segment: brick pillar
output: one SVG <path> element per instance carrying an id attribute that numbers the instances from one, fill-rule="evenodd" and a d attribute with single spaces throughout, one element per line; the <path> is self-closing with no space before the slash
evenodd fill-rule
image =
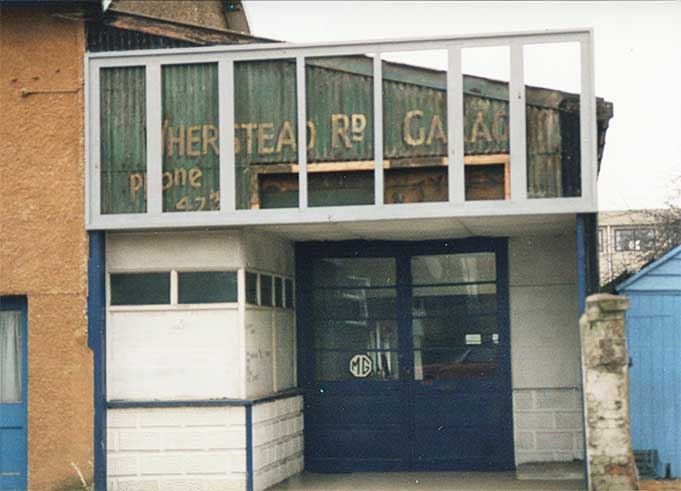
<path id="1" fill-rule="evenodd" d="M 621 491 L 638 490 L 638 477 L 632 450 L 629 413 L 629 393 L 628 360 L 626 341 L 625 313 L 628 308 L 628 298 L 607 294 L 595 294 L 586 299 L 586 311 L 580 320 L 581 335 L 588 466 L 590 481 L 590 491 Z"/>

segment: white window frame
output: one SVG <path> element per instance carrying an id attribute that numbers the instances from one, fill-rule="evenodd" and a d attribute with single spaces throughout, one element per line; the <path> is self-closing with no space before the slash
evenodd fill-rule
<path id="1" fill-rule="evenodd" d="M 282 43 L 96 53 L 87 54 L 85 58 L 86 178 L 86 229 L 91 230 L 151 229 L 181 227 L 232 226 L 343 222 L 365 220 L 368 215 L 375 220 L 593 212 L 597 210 L 597 143 L 596 110 L 593 61 L 593 32 L 590 28 L 481 35 L 316 44 L 298 44 Z M 235 61 L 296 59 L 296 76 L 298 141 L 306 141 L 305 58 L 310 57 L 364 55 L 373 55 L 374 162 L 375 203 L 371 205 L 308 207 L 306 145 L 298 145 L 299 183 L 299 207 L 290 209 L 236 209 L 235 190 L 234 118 L 234 65 Z M 383 204 L 383 142 L 381 57 L 384 53 L 443 49 L 448 51 L 447 101 L 449 202 L 424 203 Z M 220 209 L 213 211 L 183 212 L 162 212 L 161 85 L 161 66 L 187 63 L 217 63 L 219 79 L 220 145 Z M 581 197 L 527 198 L 524 60 L 524 45 L 579 43 L 581 56 L 580 130 L 581 156 Z M 461 49 L 491 46 L 510 46 L 511 68 L 509 86 L 510 138 L 511 157 L 510 182 L 510 200 L 466 201 L 464 185 L 463 110 L 463 76 L 461 66 Z M 147 213 L 102 214 L 100 180 L 100 69 L 108 67 L 125 67 L 144 66 L 146 71 L 147 159 Z"/>

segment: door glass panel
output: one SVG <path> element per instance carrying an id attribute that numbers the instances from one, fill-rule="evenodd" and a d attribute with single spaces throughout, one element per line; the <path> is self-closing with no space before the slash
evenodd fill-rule
<path id="1" fill-rule="evenodd" d="M 21 311 L 0 311 L 0 403 L 17 403 L 22 401 L 22 336 Z"/>
<path id="2" fill-rule="evenodd" d="M 488 378 L 496 375 L 498 339 L 497 301 L 495 255 L 491 253 L 474 253 L 431 256 L 419 256 L 412 258 L 412 277 L 415 285 L 434 285 L 412 287 L 412 337 L 414 353 L 414 379 L 424 381 L 458 379 Z"/>
<path id="3" fill-rule="evenodd" d="M 470 345 L 459 349 L 447 350 L 418 350 L 414 351 L 415 379 L 425 381 L 455 379 L 477 379 L 495 377 L 498 365 L 497 358 L 497 344 L 482 344 L 480 345 Z"/>
<path id="4" fill-rule="evenodd" d="M 394 286 L 396 282 L 396 267 L 394 258 L 368 258 L 324 258 L 315 260 L 313 267 L 313 282 L 314 286 L 360 287 Z"/>
<path id="5" fill-rule="evenodd" d="M 398 340 L 396 267 L 394 258 L 322 258 L 313 262 L 312 316 L 317 380 L 332 381 L 367 380 L 395 380 L 399 378 L 398 363 Z"/>
<path id="6" fill-rule="evenodd" d="M 396 303 L 396 288 L 381 288 L 379 289 L 326 289 L 316 290 L 313 294 L 313 315 L 315 319 L 339 319 L 353 320 L 376 319 L 389 319 L 395 317 Z"/>
<path id="7" fill-rule="evenodd" d="M 315 322 L 316 334 L 315 345 L 317 349 L 330 349 L 349 350 L 355 352 L 360 352 L 364 350 L 396 350 L 398 337 L 397 320 L 326 320 Z"/>
<path id="8" fill-rule="evenodd" d="M 498 334 L 497 321 L 496 316 L 461 317 L 440 317 L 413 319 L 413 335 L 414 349 L 424 348 L 453 349 L 467 348 L 473 345 L 494 344 L 493 336 Z"/>
<path id="9" fill-rule="evenodd" d="M 414 285 L 443 284 L 496 281 L 495 256 L 493 252 L 478 253 L 419 256 L 412 257 L 412 280 Z"/>
<path id="10" fill-rule="evenodd" d="M 453 318 L 464 316 L 492 314 L 496 314 L 496 284 L 479 284 L 477 285 L 418 287 L 413 288 L 412 301 L 412 317 L 417 318 L 439 316 L 449 316 Z"/>
<path id="11" fill-rule="evenodd" d="M 399 379 L 398 353 L 394 351 L 367 351 L 357 352 L 335 351 L 317 351 L 316 356 L 316 380 L 321 381 L 346 381 L 363 380 L 386 381 Z"/>

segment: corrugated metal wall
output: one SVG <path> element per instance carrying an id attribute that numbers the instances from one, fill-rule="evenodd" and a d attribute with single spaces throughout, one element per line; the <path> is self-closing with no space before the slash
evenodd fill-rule
<path id="1" fill-rule="evenodd" d="M 297 193 L 295 178 L 289 182 L 283 177 L 293 170 L 279 167 L 279 182 L 269 177 L 273 191 L 291 194 L 277 205 L 271 200 L 260 204 L 259 173 L 253 167 L 297 162 L 296 81 L 294 60 L 274 60 L 235 63 L 235 105 L 237 200 L 239 209 L 255 206 L 295 206 Z M 217 150 L 218 102 L 217 68 L 215 64 L 165 67 L 163 71 L 163 115 L 166 150 L 169 139 L 182 139 L 174 156 L 164 155 L 164 211 L 217 209 L 219 200 L 219 171 Z M 308 136 L 308 162 L 373 161 L 373 84 L 370 58 L 363 56 L 306 60 Z M 102 140 L 103 200 L 105 214 L 144 210 L 144 189 L 139 187 L 143 176 L 144 134 L 143 72 L 128 73 L 125 69 L 107 69 L 102 82 L 102 128 L 107 137 Z M 445 73 L 384 62 L 384 157 L 391 161 L 447 156 L 447 130 Z M 579 193 L 579 137 L 568 113 L 550 101 L 542 103 L 543 92 L 528 88 L 527 131 L 528 196 L 534 198 L 573 196 Z M 466 77 L 464 101 L 464 148 L 466 155 L 509 154 L 508 86 L 503 83 Z M 363 175 L 342 171 L 309 178 L 310 205 L 356 204 L 373 202 L 373 173 L 364 170 Z M 441 167 L 431 175 L 399 176 L 391 169 L 386 181 L 406 191 L 387 190 L 386 202 L 415 201 L 437 201 L 446 198 L 447 174 Z M 425 186 L 435 183 L 442 188 L 435 193 L 412 192 L 403 187 Z M 489 172 L 480 178 L 496 182 L 496 187 L 503 190 L 503 179 L 497 183 Z M 337 202 L 329 197 L 336 192 L 348 194 Z M 192 169 L 202 175 L 192 181 L 188 176 Z M 437 168 L 441 160 L 424 163 Z"/>
<path id="2" fill-rule="evenodd" d="M 146 179 L 146 87 L 144 66 L 103 69 L 100 76 L 101 146 L 101 208 L 103 214 L 116 213 L 138 213 L 146 211 L 146 193 L 144 187 Z"/>

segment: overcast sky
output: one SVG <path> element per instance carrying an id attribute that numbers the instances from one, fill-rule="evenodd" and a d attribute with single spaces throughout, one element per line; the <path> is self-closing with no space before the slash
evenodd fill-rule
<path id="1" fill-rule="evenodd" d="M 602 170 L 599 179 L 599 205 L 601 209 L 628 209 L 663 206 L 672 191 L 671 180 L 681 174 L 681 0 L 662 2 L 651 1 L 633 2 L 476 2 L 306 1 L 295 2 L 244 0 L 252 34 L 292 42 L 314 42 L 485 33 L 582 27 L 593 27 L 595 34 L 596 95 L 614 103 L 614 115 L 608 131 Z M 548 56 L 540 51 L 526 52 L 526 82 L 566 90 L 579 90 L 578 53 L 568 45 L 557 55 Z M 504 52 L 497 49 L 483 53 L 464 53 L 464 72 L 495 77 L 508 77 L 508 63 Z M 445 58 L 438 53 L 430 57 L 419 57 L 425 64 L 439 67 Z"/>

